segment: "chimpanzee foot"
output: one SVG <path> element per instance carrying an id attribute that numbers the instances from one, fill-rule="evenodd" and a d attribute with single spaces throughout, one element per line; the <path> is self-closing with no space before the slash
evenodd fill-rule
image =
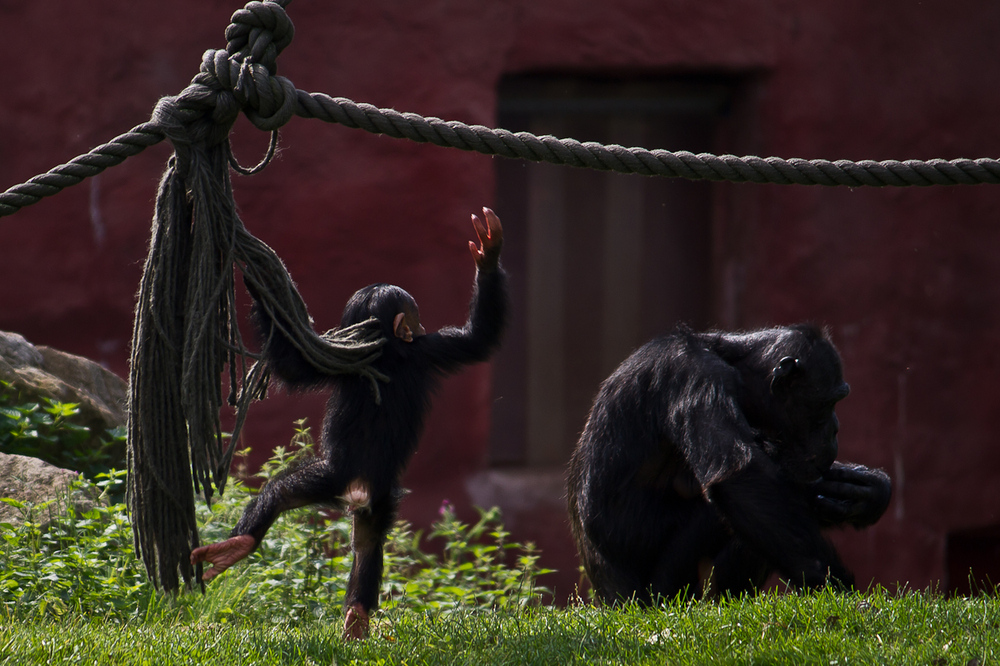
<path id="1" fill-rule="evenodd" d="M 360 604 L 354 604 L 347 609 L 344 627 L 343 636 L 344 640 L 361 640 L 367 638 L 369 634 L 369 618 L 368 613 L 364 610 Z"/>
<path id="2" fill-rule="evenodd" d="M 207 562 L 213 566 L 204 570 L 202 576 L 202 581 L 207 583 L 227 569 L 250 554 L 255 546 L 254 538 L 249 535 L 239 535 L 218 543 L 200 547 L 191 552 L 190 560 L 193 565 L 203 562 Z"/>

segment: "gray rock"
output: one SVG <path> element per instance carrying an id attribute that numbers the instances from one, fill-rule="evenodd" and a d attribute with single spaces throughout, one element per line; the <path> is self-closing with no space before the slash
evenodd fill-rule
<path id="1" fill-rule="evenodd" d="M 70 490 L 70 485 L 77 477 L 77 473 L 56 467 L 36 458 L 0 453 L 0 498 L 8 498 L 31 505 L 28 515 L 35 522 L 46 524 L 55 516 L 64 513 L 69 505 L 80 513 L 87 511 L 95 506 L 98 498 L 76 490 Z M 18 524 L 24 520 L 26 510 L 0 501 L 0 523 Z"/>
<path id="2" fill-rule="evenodd" d="M 91 360 L 43 346 L 34 346 L 19 334 L 0 331 L 0 380 L 7 382 L 17 391 L 21 402 L 44 402 L 45 398 L 79 405 L 80 414 L 73 421 L 90 429 L 91 439 L 88 445 L 97 447 L 106 430 L 124 425 L 126 420 L 127 382 Z M 124 444 L 111 453 L 117 459 L 124 460 Z"/>
<path id="3" fill-rule="evenodd" d="M 38 366 L 42 364 L 43 358 L 40 352 L 20 334 L 10 332 L 0 331 L 0 361 L 4 361 L 14 368 L 18 368 L 26 366 Z"/>

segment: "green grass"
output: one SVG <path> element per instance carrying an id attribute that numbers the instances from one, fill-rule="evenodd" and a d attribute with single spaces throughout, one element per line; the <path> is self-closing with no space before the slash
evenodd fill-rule
<path id="1" fill-rule="evenodd" d="M 84 663 L 89 664 L 399 664 L 561 664 L 565 663 L 690 664 L 717 663 L 788 664 L 990 664 L 1000 656 L 997 605 L 993 598 L 945 599 L 932 593 L 910 593 L 898 597 L 877 591 L 866 595 L 825 592 L 802 595 L 766 595 L 717 603 L 669 603 L 658 609 L 623 608 L 603 609 L 582 605 L 565 609 L 530 607 L 492 611 L 461 609 L 421 612 L 398 609 L 378 614 L 371 640 L 344 644 L 336 621 L 273 622 L 246 616 L 223 623 L 187 619 L 190 608 L 171 619 L 170 601 L 156 601 L 152 618 L 119 622 L 79 616 L 21 622 L 3 621 L 0 627 L 0 664 Z"/>
<path id="2" fill-rule="evenodd" d="M 132 552 L 130 527 L 119 503 L 77 516 L 70 511 L 43 530 L 34 521 L 0 527 L 0 664 L 404 664 L 501 664 L 622 663 L 635 664 L 774 663 L 970 665 L 1000 663 L 1000 603 L 992 596 L 948 599 L 934 592 L 804 593 L 773 593 L 718 602 L 669 601 L 658 608 L 597 608 L 582 601 L 566 609 L 538 606 L 536 553 L 507 540 L 494 512 L 485 512 L 475 524 L 462 524 L 447 509 L 426 537 L 399 525 L 389 543 L 382 609 L 375 615 L 371 640 L 345 644 L 340 637 L 343 592 L 348 566 L 346 520 L 316 519 L 308 511 L 285 515 L 273 526 L 263 550 L 214 581 L 206 592 L 167 596 L 153 592 Z M 201 512 L 202 534 L 209 541 L 223 535 L 250 491 L 237 482 L 226 492 L 227 500 Z M 111 472 L 100 480 L 109 495 L 121 474 Z M 35 509 L 22 507 L 29 519 Z"/>
<path id="3" fill-rule="evenodd" d="M 538 567 L 538 553 L 530 544 L 511 543 L 496 510 L 482 511 L 475 523 L 465 524 L 445 505 L 438 521 L 425 533 L 398 524 L 388 540 L 381 610 L 374 615 L 371 639 L 349 644 L 340 640 L 344 588 L 350 563 L 348 522 L 306 510 L 286 513 L 275 523 L 259 551 L 209 585 L 206 594 L 161 595 L 153 590 L 133 552 L 131 528 L 120 495 L 123 473 L 113 470 L 80 478 L 72 492 L 102 493 L 106 503 L 81 514 L 3 500 L 21 510 L 21 523 L 0 523 L 0 665 L 69 664 L 472 664 L 882 664 L 980 665 L 1000 662 L 1000 605 L 995 596 L 948 598 L 933 592 L 804 593 L 772 593 L 717 602 L 668 601 L 658 608 L 598 608 L 584 602 L 562 609 L 539 605 L 546 571 Z M 223 539 L 253 491 L 238 479 L 232 479 L 222 500 L 199 510 L 200 534 L 205 543 Z M 300 423 L 292 449 L 279 449 L 263 471 L 265 478 L 279 473 L 312 448 L 308 430 Z M 23 414 L 0 424 L 23 424 Z"/>

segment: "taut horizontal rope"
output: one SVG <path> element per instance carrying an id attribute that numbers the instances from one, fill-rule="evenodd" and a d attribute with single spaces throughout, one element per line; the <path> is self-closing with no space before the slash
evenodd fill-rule
<path id="1" fill-rule="evenodd" d="M 141 152 L 146 148 L 162 141 L 166 137 L 155 123 L 149 122 L 140 125 L 83 155 L 77 157 L 65 164 L 56 167 L 21 184 L 13 186 L 0 195 L 0 217 L 14 214 L 19 210 L 100 173 L 109 167 L 116 166 L 128 158 Z"/>
<path id="2" fill-rule="evenodd" d="M 294 113 L 300 117 L 317 119 L 386 136 L 492 155 L 628 174 L 743 183 L 862 187 L 1000 184 L 1000 161 L 994 158 L 860 161 L 721 155 L 610 145 L 492 128 L 406 113 L 319 93 L 310 93 L 289 87 L 287 79 L 272 76 L 285 84 L 268 83 L 267 96 L 286 94 L 294 89 Z M 165 138 L 155 123 L 144 123 L 79 157 L 0 193 L 0 217 L 11 215 L 22 209 L 121 162 Z"/>
<path id="3" fill-rule="evenodd" d="M 296 114 L 388 136 L 493 155 L 629 174 L 716 181 L 860 187 L 1000 184 L 1000 162 L 991 158 L 942 160 L 872 161 L 783 159 L 772 157 L 696 154 L 685 151 L 651 150 L 640 147 L 627 147 L 509 131 L 379 108 L 345 99 L 297 90 Z"/>

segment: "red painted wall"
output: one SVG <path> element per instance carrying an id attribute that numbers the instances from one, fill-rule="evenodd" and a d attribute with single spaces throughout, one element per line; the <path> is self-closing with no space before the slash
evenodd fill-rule
<path id="1" fill-rule="evenodd" d="M 1000 68 L 994 55 L 1000 8 L 995 2 L 846 2 L 628 0 L 616 3 L 555 0 L 488 2 L 353 0 L 336 3 L 297 1 L 288 10 L 299 31 L 278 66 L 299 88 L 471 123 L 494 124 L 499 76 L 527 71 L 745 74 L 748 84 L 719 152 L 852 159 L 981 157 L 1000 155 Z M 859 579 L 923 587 L 945 576 L 946 533 L 999 523 L 1000 450 L 996 445 L 1000 272 L 997 186 L 900 190 L 858 190 L 722 184 L 715 186 L 716 316 L 720 325 L 745 327 L 810 319 L 829 325 L 842 351 L 853 393 L 840 410 L 843 458 L 886 467 L 897 481 L 894 502 L 882 523 L 864 533 L 836 536 Z M 349 293 L 373 280 L 400 283 L 417 297 L 428 329 L 463 321 L 474 268 L 465 247 L 469 213 L 493 202 L 493 160 L 295 118 L 282 132 L 282 154 L 261 176 L 236 179 L 236 198 L 248 227 L 283 256 L 320 328 L 333 326 Z M 196 72 L 203 49 L 221 47 L 233 2 L 0 2 L 5 67 L 0 102 L 0 188 L 13 186 L 146 120 L 158 97 L 179 92 Z M 157 177 L 170 150 L 162 144 L 102 175 L 0 222 L 0 329 L 18 331 L 34 342 L 93 357 L 124 376 L 133 304 L 145 249 Z M 403 516 L 425 523 L 445 497 L 468 511 L 464 480 L 484 466 L 491 396 L 489 367 L 482 365 L 446 382 L 405 483 L 415 491 L 404 503 Z M 289 440 L 292 420 L 306 414 L 318 425 L 322 398 L 277 395 L 255 409 L 245 440 L 261 451 Z M 554 508 L 517 518 L 518 538 L 538 538 L 564 592 L 576 581 L 563 518 Z M 268 138 L 240 120 L 234 137 L 238 158 L 252 164 L 264 151 Z"/>

